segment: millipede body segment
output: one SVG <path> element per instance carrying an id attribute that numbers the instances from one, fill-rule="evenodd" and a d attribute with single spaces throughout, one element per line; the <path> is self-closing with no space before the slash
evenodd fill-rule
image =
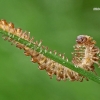
<path id="1" fill-rule="evenodd" d="M 96 42 L 92 39 L 92 37 L 85 35 L 79 35 L 77 38 L 76 42 L 78 43 L 74 46 L 74 50 L 75 50 L 73 53 L 73 57 L 72 61 L 74 65 L 78 66 L 88 71 L 93 71 L 94 73 L 94 65 L 95 63 L 99 65 L 100 66 L 99 60 L 100 62 L 100 57 L 99 56 L 100 52 L 99 48 L 95 46 Z"/>
<path id="2" fill-rule="evenodd" d="M 11 38 L 9 34 L 9 36 L 3 36 L 4 39 L 7 40 L 13 44 L 15 44 L 17 48 L 22 49 L 24 50 L 24 54 L 27 56 L 31 56 L 31 61 L 34 63 L 38 63 L 39 67 L 37 67 L 41 70 L 46 70 L 51 79 L 54 76 L 52 75 L 56 75 L 56 77 L 58 81 L 62 80 L 66 80 L 68 79 L 72 81 L 82 81 L 84 77 L 85 76 L 83 76 L 64 66 L 43 55 L 41 52 L 37 52 L 34 48 L 30 48 L 26 45 L 34 44 L 35 47 L 40 47 L 46 51 L 49 49 L 43 46 L 42 45 L 42 41 L 38 42 L 33 40 L 35 39 L 34 38 L 30 38 L 30 34 L 29 32 L 25 32 L 21 29 L 19 28 L 15 28 L 13 23 L 7 23 L 6 20 L 0 20 L 0 29 L 1 29 L 13 35 L 14 36 L 18 36 L 20 41 L 20 37 L 21 38 L 29 42 L 29 44 L 23 45 L 25 44 L 21 44 L 17 39 L 17 41 Z M 89 36 L 85 35 L 81 35 L 77 37 L 77 43 L 74 47 L 75 52 L 73 52 L 73 57 L 72 62 L 75 66 L 79 66 L 79 67 L 84 69 L 88 71 L 94 71 L 94 63 L 97 63 L 99 66 L 99 58 L 98 54 L 100 53 L 99 50 L 99 48 L 95 47 L 95 41 Z M 63 55 L 59 54 L 59 55 L 63 60 L 65 57 Z M 56 55 L 57 53 L 55 50 L 53 53 Z M 52 51 L 50 51 L 51 52 L 52 54 Z"/>

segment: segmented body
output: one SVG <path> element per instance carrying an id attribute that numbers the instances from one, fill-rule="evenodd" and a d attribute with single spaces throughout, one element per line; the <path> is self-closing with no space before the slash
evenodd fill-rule
<path id="1" fill-rule="evenodd" d="M 74 51 L 73 56 L 73 60 L 72 61 L 75 65 L 80 67 L 88 71 L 94 71 L 94 63 L 98 64 L 100 67 L 99 59 L 100 61 L 99 53 L 100 55 L 100 51 L 99 48 L 95 46 L 96 42 L 89 36 L 85 35 L 79 35 L 77 38 L 76 42 L 78 43 L 74 46 L 75 53 Z"/>

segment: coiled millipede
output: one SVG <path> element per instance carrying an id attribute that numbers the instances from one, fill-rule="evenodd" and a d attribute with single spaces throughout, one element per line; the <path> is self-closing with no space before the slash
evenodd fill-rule
<path id="1" fill-rule="evenodd" d="M 99 53 L 100 55 L 100 51 L 99 48 L 95 46 L 96 42 L 92 39 L 92 37 L 85 35 L 79 35 L 77 38 L 76 42 L 78 43 L 74 46 L 75 53 L 74 51 L 73 54 L 73 58 L 72 63 L 73 61 L 74 65 L 78 66 L 88 71 L 90 71 L 94 72 L 94 63 L 95 63 L 99 66 L 100 66 L 99 59 L 100 61 Z"/>
<path id="2" fill-rule="evenodd" d="M 46 70 L 48 74 L 52 79 L 53 75 L 56 75 L 56 77 L 58 81 L 62 80 L 66 80 L 68 79 L 72 81 L 83 81 L 83 77 L 84 79 L 85 77 L 62 65 L 48 58 L 47 57 L 31 48 L 27 47 L 28 46 L 20 43 L 20 42 L 13 39 L 9 36 L 3 36 L 4 39 L 10 41 L 8 42 L 12 42 L 12 44 L 15 44 L 17 48 L 22 49 L 24 50 L 24 54 L 27 56 L 31 56 L 31 61 L 34 63 L 38 63 L 39 67 L 37 67 L 41 70 Z M 85 69 L 85 70 L 94 72 L 94 63 L 98 64 L 100 66 L 99 60 L 100 60 L 99 56 L 100 52 L 99 48 L 95 46 L 95 42 L 96 43 L 90 36 L 84 35 L 80 35 L 77 37 L 76 44 L 74 47 L 74 50 L 76 50 L 72 53 L 73 55 L 72 63 L 76 66 L 79 66 L 81 68 Z M 43 42 L 41 40 L 38 44 L 37 40 L 36 42 L 34 42 L 34 38 L 30 38 L 30 34 L 29 32 L 25 32 L 21 29 L 19 28 L 15 28 L 13 23 L 7 23 L 6 20 L 0 20 L 0 29 L 1 29 L 9 33 L 19 37 L 19 39 L 21 38 L 27 41 L 31 44 L 33 44 L 38 47 L 38 46 L 40 47 L 41 45 L 41 48 L 46 48 L 40 44 Z M 57 53 L 55 50 L 54 52 L 55 56 Z M 64 57 L 62 54 L 62 58 L 64 59 Z M 59 56 L 61 57 L 61 53 Z M 48 50 L 47 48 L 46 50 Z"/>

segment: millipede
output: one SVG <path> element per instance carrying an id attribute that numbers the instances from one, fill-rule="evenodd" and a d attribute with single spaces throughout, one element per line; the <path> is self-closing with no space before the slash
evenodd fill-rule
<path id="1" fill-rule="evenodd" d="M 90 71 L 94 72 L 94 63 L 96 63 L 100 68 L 100 64 L 99 60 L 100 62 L 100 57 L 99 56 L 100 52 L 99 48 L 95 46 L 96 42 L 97 41 L 94 41 L 92 37 L 85 35 L 79 35 L 76 40 L 77 44 L 74 46 L 74 50 L 76 50 L 72 53 L 73 55 L 73 59 L 72 60 L 73 64 L 82 68 L 88 71 Z"/>
<path id="2" fill-rule="evenodd" d="M 71 81 L 78 81 L 82 82 L 84 78 L 87 80 L 88 80 L 87 78 L 72 70 L 56 62 L 49 58 L 48 58 L 39 52 L 38 52 L 34 49 L 28 47 L 29 44 L 26 45 L 22 44 L 17 40 L 12 39 L 10 36 L 3 36 L 4 40 L 7 40 L 13 44 L 16 45 L 17 48 L 22 49 L 24 50 L 24 54 L 27 56 L 31 56 L 31 61 L 34 63 L 38 63 L 39 66 L 37 67 L 41 70 L 45 70 L 50 77 L 51 78 L 54 76 L 52 75 L 56 75 L 56 79 L 59 81 L 61 80 L 65 80 L 69 79 Z M 96 63 L 97 64 L 100 66 L 99 59 L 100 61 L 99 53 L 100 55 L 100 51 L 99 48 L 95 46 L 96 42 L 94 41 L 92 37 L 85 35 L 79 35 L 78 37 L 77 35 L 76 43 L 74 47 L 74 52 L 72 53 L 73 59 L 72 57 L 72 62 L 74 65 L 86 70 L 89 71 L 95 72 L 94 64 Z M 40 42 L 34 41 L 34 37 L 30 38 L 30 32 L 23 31 L 23 30 L 19 28 L 15 28 L 13 23 L 9 23 L 5 20 L 0 20 L 0 29 L 1 29 L 13 35 L 14 36 L 18 36 L 20 41 L 20 37 L 21 38 L 27 41 L 31 44 L 33 44 L 37 47 L 42 47 L 40 48 L 44 49 L 44 47 L 47 52 L 48 48 L 43 46 L 41 40 Z M 65 59 L 64 55 L 60 54 L 58 55 L 63 59 Z M 53 53 L 56 55 L 57 53 L 55 50 Z M 66 59 L 67 61 L 69 60 L 67 59 Z M 51 52 L 52 54 L 52 51 L 50 51 Z"/>

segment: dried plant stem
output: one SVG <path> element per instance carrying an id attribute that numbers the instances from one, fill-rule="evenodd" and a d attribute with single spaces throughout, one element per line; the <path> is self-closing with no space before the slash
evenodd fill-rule
<path id="1" fill-rule="evenodd" d="M 76 67 L 70 62 L 63 59 L 57 55 L 56 55 L 48 50 L 41 48 L 41 46 L 39 47 L 40 46 L 35 47 L 37 46 L 31 43 L 30 45 L 29 41 L 23 39 L 18 37 L 19 36 L 17 36 L 13 34 L 11 34 L 1 29 L 0 28 L 0 33 L 4 35 L 9 37 L 14 40 L 17 41 L 22 44 L 27 45 L 27 47 L 31 48 L 36 51 L 40 53 L 41 54 L 42 54 L 48 58 L 49 58 L 62 65 L 67 67 L 72 70 L 82 75 L 87 78 L 92 80 L 100 84 L 100 77 L 97 76 L 93 73 L 80 68 L 81 67 Z"/>

